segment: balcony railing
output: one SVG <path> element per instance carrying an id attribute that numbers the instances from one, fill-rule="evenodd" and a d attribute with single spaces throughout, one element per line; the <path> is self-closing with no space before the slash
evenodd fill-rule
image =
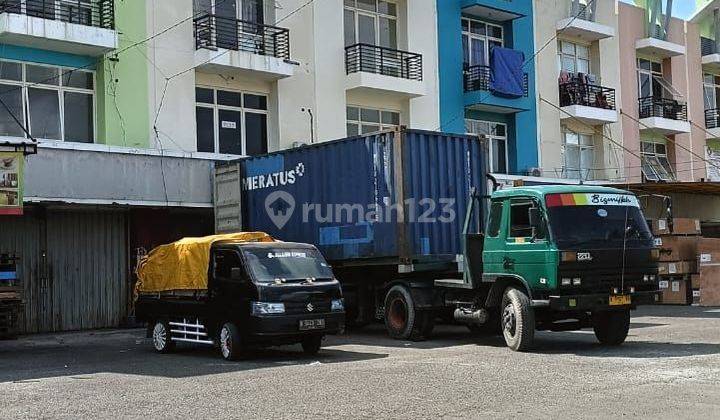
<path id="1" fill-rule="evenodd" d="M 196 45 L 196 49 L 208 49 L 212 50 L 223 49 L 248 52 L 256 54 L 276 57 L 282 59 L 290 59 L 290 42 L 288 29 L 271 26 L 258 23 L 207 14 L 194 19 L 194 26 Z"/>
<path id="2" fill-rule="evenodd" d="M 423 77 L 423 70 L 422 55 L 415 53 L 387 48 L 368 44 L 359 43 L 354 45 L 346 46 L 345 51 L 346 74 L 350 74 L 358 72 L 369 72 L 389 76 L 413 80 L 422 81 Z"/>
<path id="3" fill-rule="evenodd" d="M 560 107 L 575 105 L 579 105 L 597 108 L 612 110 L 616 110 L 615 97 L 615 89 L 594 85 L 586 84 L 578 82 L 568 82 L 559 85 L 560 101 Z"/>
<path id="4" fill-rule="evenodd" d="M 710 109 L 705 110 L 705 123 L 707 129 L 711 129 L 720 128 L 720 108 L 716 108 Z"/>
<path id="5" fill-rule="evenodd" d="M 108 29 L 114 29 L 114 0 L 0 0 L 0 13 L 20 14 L 34 17 Z"/>
<path id="6" fill-rule="evenodd" d="M 717 43 L 712 39 L 704 37 L 701 37 L 701 56 L 705 56 L 713 54 L 718 53 Z"/>
<path id="7" fill-rule="evenodd" d="M 490 90 L 491 70 L 489 66 L 483 65 L 473 65 L 471 66 L 467 66 L 464 71 L 464 89 L 466 92 L 473 91 L 485 91 Z M 528 94 L 528 76 L 525 72 L 523 80 L 523 92 L 526 97 Z"/>
<path id="8" fill-rule="evenodd" d="M 646 118 L 655 117 L 683 121 L 687 121 L 687 104 L 676 100 L 663 98 L 647 97 L 639 98 L 639 118 Z"/>

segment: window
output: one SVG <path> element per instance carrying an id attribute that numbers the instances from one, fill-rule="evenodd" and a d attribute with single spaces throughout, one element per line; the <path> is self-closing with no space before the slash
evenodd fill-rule
<path id="1" fill-rule="evenodd" d="M 504 44 L 503 35 L 503 28 L 504 27 L 471 19 L 461 18 L 462 30 L 463 58 L 465 66 L 484 65 L 489 65 L 490 61 L 490 53 L 493 47 L 498 46 L 502 48 Z"/>
<path id="2" fill-rule="evenodd" d="M 232 268 L 242 268 L 242 263 L 238 252 L 231 250 L 217 250 L 214 254 L 214 278 L 230 280 L 232 276 Z"/>
<path id="3" fill-rule="evenodd" d="M 581 134 L 568 130 L 564 131 L 564 157 L 565 167 L 563 172 L 564 178 L 588 180 L 592 179 L 592 175 L 594 160 L 594 145 L 592 135 L 586 134 Z"/>
<path id="4" fill-rule="evenodd" d="M 488 227 L 487 233 L 489 237 L 498 237 L 500 231 L 502 219 L 503 201 L 494 201 L 491 205 Z"/>
<path id="5" fill-rule="evenodd" d="M 669 181 L 674 180 L 673 172 L 667 156 L 666 144 L 660 143 L 641 141 L 642 171 L 644 177 L 646 181 Z"/>
<path id="6" fill-rule="evenodd" d="M 400 113 L 395 111 L 348 106 L 346 109 L 347 123 L 347 136 L 353 136 L 362 135 L 379 131 L 399 128 L 400 124 Z"/>
<path id="7" fill-rule="evenodd" d="M 589 47 L 587 46 L 566 41 L 558 40 L 558 67 L 560 71 L 565 71 L 572 74 L 582 73 L 586 75 L 590 73 L 590 64 Z"/>
<path id="8" fill-rule="evenodd" d="M 264 21 L 264 15 L 263 0 L 193 0 L 194 15 L 211 14 L 230 19 L 235 19 L 262 24 Z"/>
<path id="9" fill-rule="evenodd" d="M 465 119 L 465 123 L 466 133 L 473 135 L 482 135 L 489 139 L 490 167 L 490 172 L 495 173 L 507 173 L 508 164 L 507 145 L 507 124 L 469 119 Z"/>
<path id="10" fill-rule="evenodd" d="M 12 113 L 0 106 L 0 136 L 26 137 L 25 130 L 15 121 L 15 117 L 25 126 L 34 138 L 89 143 L 95 142 L 95 121 L 94 72 L 60 67 L 7 61 L 0 61 L 0 96 Z"/>
<path id="11" fill-rule="evenodd" d="M 346 46 L 360 43 L 384 47 L 397 50 L 397 5 L 392 2 L 380 0 L 344 0 L 344 37 Z"/>
<path id="12" fill-rule="evenodd" d="M 532 237 L 533 233 L 529 218 L 529 209 L 535 206 L 531 199 L 518 199 L 516 200 L 511 200 L 510 207 L 510 228 L 509 237 L 516 238 L 521 237 L 525 238 Z"/>
<path id="13" fill-rule="evenodd" d="M 709 74 L 704 74 L 704 100 L 705 110 L 717 109 L 720 108 L 720 76 Z"/>
<path id="14" fill-rule="evenodd" d="M 250 156 L 268 153 L 267 138 L 267 96 L 235 91 L 196 87 L 196 96 L 197 150 L 203 152 L 244 155 Z"/>
<path id="15" fill-rule="evenodd" d="M 661 98 L 665 97 L 664 83 L 662 70 L 662 64 L 643 59 L 638 59 L 638 70 L 639 98 L 645 98 L 650 97 L 657 98 Z"/>

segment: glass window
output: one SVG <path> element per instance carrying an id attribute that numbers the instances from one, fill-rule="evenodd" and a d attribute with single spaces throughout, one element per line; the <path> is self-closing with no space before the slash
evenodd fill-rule
<path id="1" fill-rule="evenodd" d="M 93 96 L 90 94 L 75 92 L 64 92 L 64 117 L 65 139 L 67 141 L 88 143 L 92 143 L 94 138 L 93 103 Z"/>
<path id="2" fill-rule="evenodd" d="M 31 65 L 26 65 L 26 78 L 27 82 L 32 83 L 42 84 L 49 85 L 58 85 L 59 81 L 58 76 L 58 67 L 41 66 Z"/>
<path id="3" fill-rule="evenodd" d="M 578 133 L 568 130 L 564 132 L 564 163 L 563 177 L 571 179 L 576 179 L 589 180 L 593 178 L 594 155 L 594 144 L 592 135 Z"/>
<path id="4" fill-rule="evenodd" d="M 72 70 L 63 72 L 63 86 L 78 88 L 83 89 L 93 89 L 93 74 L 90 72 L 78 70 Z"/>
<path id="5" fill-rule="evenodd" d="M 641 142 L 642 172 L 646 181 L 669 181 L 674 180 L 674 176 L 671 164 L 668 159 L 666 145 L 663 143 L 645 141 Z"/>
<path id="6" fill-rule="evenodd" d="M 494 201 L 491 205 L 489 222 L 488 225 L 488 237 L 498 237 L 501 226 L 502 218 L 503 202 L 499 201 Z"/>
<path id="7" fill-rule="evenodd" d="M 580 73 L 586 74 L 590 74 L 591 70 L 590 66 L 589 49 L 587 46 L 566 41 L 558 41 L 559 46 L 558 49 L 558 60 L 560 68 L 559 71 L 565 71 L 573 75 Z"/>
<path id="8" fill-rule="evenodd" d="M 28 88 L 28 104 L 30 123 L 30 132 L 33 137 L 43 139 L 61 140 L 60 108 L 58 91 L 54 90 L 34 88 Z"/>
<path id="9" fill-rule="evenodd" d="M 267 102 L 267 97 L 262 95 L 224 90 L 215 90 L 211 88 L 196 87 L 196 104 L 197 150 L 201 152 L 218 153 L 253 156 L 268 153 Z M 216 105 L 213 98 L 217 98 Z"/>
<path id="10" fill-rule="evenodd" d="M 510 228 L 509 237 L 515 238 L 520 237 L 532 237 L 532 229 L 529 218 L 529 209 L 534 206 L 532 200 L 524 199 L 519 200 L 512 200 L 510 204 Z"/>
<path id="11" fill-rule="evenodd" d="M 655 98 L 661 98 L 670 93 L 665 91 L 662 85 L 663 76 L 661 64 L 642 59 L 638 59 L 638 63 L 637 67 L 640 98 L 654 97 Z"/>
<path id="12" fill-rule="evenodd" d="M 502 47 L 504 44 L 503 28 L 500 26 L 471 19 L 463 18 L 463 55 L 465 65 L 489 65 L 491 50 L 496 46 Z"/>
<path id="13" fill-rule="evenodd" d="M 345 1 L 344 18 L 344 37 L 346 46 L 361 43 L 386 47 L 393 49 L 397 49 L 397 6 L 394 2 L 379 0 L 357 0 L 357 2 L 351 1 Z"/>
<path id="14" fill-rule="evenodd" d="M 13 85 L 0 84 L 0 98 L 10 111 L 10 112 L 4 107 L 0 105 L 0 135 L 5 136 L 24 137 L 25 133 L 23 127 L 14 119 L 17 118 L 20 122 L 24 121 L 23 100 L 23 90 L 17 86 Z"/>
<path id="15" fill-rule="evenodd" d="M 465 119 L 466 134 L 486 136 L 489 140 L 490 166 L 490 172 L 495 173 L 508 173 L 507 144 L 507 128 L 505 124 L 501 123 L 483 121 L 470 119 Z"/>
<path id="16" fill-rule="evenodd" d="M 15 81 L 22 81 L 22 64 L 14 62 L 0 61 L 0 79 L 10 80 Z"/>
<path id="17" fill-rule="evenodd" d="M 214 263 L 215 267 L 214 274 L 215 278 L 219 279 L 230 280 L 233 267 L 234 268 L 242 268 L 242 263 L 239 255 L 236 251 L 228 250 L 217 250 L 214 254 Z"/>
<path id="18" fill-rule="evenodd" d="M 394 129 L 400 126 L 400 116 L 399 112 L 350 106 L 346 107 L 347 127 L 347 135 L 352 136 L 377 132 L 383 130 Z"/>

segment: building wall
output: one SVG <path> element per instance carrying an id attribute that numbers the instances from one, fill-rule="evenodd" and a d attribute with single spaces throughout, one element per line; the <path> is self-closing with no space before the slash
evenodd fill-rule
<path id="1" fill-rule="evenodd" d="M 534 61 L 523 67 L 529 78 L 528 96 L 517 99 L 510 99 L 497 97 L 486 91 L 464 92 L 463 81 L 463 55 L 461 17 L 469 13 L 468 6 L 478 5 L 519 14 L 519 18 L 501 23 L 505 32 L 505 42 L 507 46 L 523 52 L 527 61 L 534 55 L 535 50 L 532 2 L 489 0 L 458 1 L 437 0 L 439 96 L 440 114 L 440 130 L 455 133 L 465 133 L 464 119 L 472 114 L 467 111 L 472 108 L 495 114 L 508 114 L 498 118 L 513 120 L 514 132 L 508 136 L 509 168 L 510 173 L 524 173 L 529 169 L 538 166 L 537 124 Z M 479 20 L 493 21 L 486 17 Z"/>

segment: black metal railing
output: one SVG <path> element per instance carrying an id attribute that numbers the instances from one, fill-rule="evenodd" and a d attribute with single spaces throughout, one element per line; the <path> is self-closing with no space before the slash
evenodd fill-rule
<path id="1" fill-rule="evenodd" d="M 209 14 L 194 18 L 194 26 L 196 45 L 196 49 L 208 49 L 213 50 L 222 49 L 242 51 L 285 59 L 290 59 L 290 44 L 289 29 L 276 27 L 253 22 L 218 16 Z"/>
<path id="2" fill-rule="evenodd" d="M 717 43 L 712 39 L 704 37 L 701 37 L 701 56 L 705 56 L 713 54 L 718 53 Z"/>
<path id="3" fill-rule="evenodd" d="M 0 13 L 6 13 L 21 14 L 34 17 L 108 29 L 114 29 L 114 0 L 0 0 Z"/>
<path id="4" fill-rule="evenodd" d="M 466 92 L 473 91 L 485 91 L 490 90 L 491 74 L 491 70 L 489 66 L 483 65 L 472 65 L 470 66 L 466 66 L 463 73 L 464 79 L 464 89 Z M 523 88 L 524 96 L 528 96 L 528 76 L 525 72 L 523 79 Z"/>
<path id="5" fill-rule="evenodd" d="M 720 108 L 709 109 L 705 110 L 705 120 L 706 128 L 711 129 L 720 128 Z"/>
<path id="6" fill-rule="evenodd" d="M 560 107 L 575 105 L 580 105 L 604 109 L 616 110 L 615 95 L 615 89 L 605 87 L 596 85 L 586 84 L 578 82 L 568 82 L 559 84 L 560 102 Z"/>
<path id="7" fill-rule="evenodd" d="M 590 21 L 595 22 L 595 16 L 591 8 L 585 5 L 581 5 L 575 13 L 572 9 L 570 12 L 570 17 L 574 17 L 581 20 Z"/>
<path id="8" fill-rule="evenodd" d="M 664 118 L 682 121 L 687 121 L 687 104 L 673 99 L 649 97 L 644 97 L 639 99 L 639 117 L 644 118 L 655 117 Z"/>
<path id="9" fill-rule="evenodd" d="M 367 72 L 407 79 L 421 81 L 423 78 L 423 68 L 422 55 L 415 53 L 367 44 L 359 43 L 345 47 L 345 55 L 346 73 L 349 74 L 357 72 Z"/>

